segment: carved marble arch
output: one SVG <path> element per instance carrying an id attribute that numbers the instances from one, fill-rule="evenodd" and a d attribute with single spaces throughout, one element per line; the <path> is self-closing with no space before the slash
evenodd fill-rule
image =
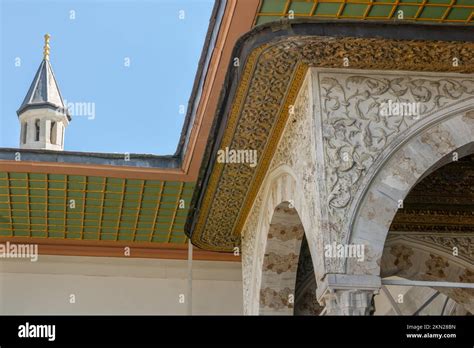
<path id="1" fill-rule="evenodd" d="M 317 285 L 314 270 L 313 263 L 305 233 L 300 217 L 292 202 L 285 201 L 279 204 L 275 209 L 269 226 L 262 268 L 262 275 L 259 300 L 259 315 L 317 315 L 321 312 L 322 308 L 317 301 L 316 296 Z"/>
<path id="2" fill-rule="evenodd" d="M 261 314 L 293 315 L 294 309 L 296 280 L 302 242 L 305 235 L 308 239 L 305 253 L 310 254 L 309 249 L 315 249 L 315 236 L 307 233 L 311 231 L 312 221 L 307 209 L 302 189 L 290 167 L 283 165 L 268 173 L 261 189 L 261 194 L 255 203 L 253 208 L 255 213 L 251 221 L 247 221 L 247 226 L 256 232 L 244 234 L 243 238 L 242 263 L 243 261 L 244 310 L 245 314 Z M 309 257 L 310 262 L 316 259 Z"/>
<path id="3" fill-rule="evenodd" d="M 403 205 L 397 212 L 391 225 L 385 245 L 381 268 L 381 277 L 391 277 L 395 276 L 411 280 L 419 280 L 474 283 L 474 220 L 473 216 L 474 206 L 474 153 L 446 164 L 427 175 L 414 186 L 404 200 Z M 438 303 L 430 304 L 424 314 L 454 314 L 474 313 L 474 289 L 440 288 L 430 290 L 423 287 L 409 289 L 403 296 L 408 299 L 398 306 L 402 314 L 413 314 L 417 309 L 413 305 L 434 295 L 438 292 L 446 296 L 437 298 Z M 393 292 L 407 291 L 398 287 L 392 287 Z M 458 310 L 448 311 L 449 303 Z M 445 310 L 440 309 L 443 302 Z"/>
<path id="4" fill-rule="evenodd" d="M 383 156 L 384 161 L 378 165 L 372 175 L 368 174 L 365 180 L 370 180 L 357 201 L 351 215 L 350 235 L 347 241 L 352 244 L 361 244 L 365 246 L 365 258 L 363 263 L 348 258 L 345 268 L 347 274 L 355 274 L 380 275 L 383 252 L 389 230 L 400 204 L 415 185 L 428 175 L 444 165 L 452 162 L 454 158 L 461 158 L 474 152 L 474 106 L 472 98 L 468 103 L 455 107 L 449 112 L 439 113 L 412 129 L 386 150 Z"/>

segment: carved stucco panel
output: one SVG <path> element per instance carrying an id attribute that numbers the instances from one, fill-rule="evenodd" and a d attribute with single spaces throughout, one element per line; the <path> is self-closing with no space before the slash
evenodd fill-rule
<path id="1" fill-rule="evenodd" d="M 319 199 L 327 207 L 322 223 L 327 228 L 326 243 L 347 243 L 350 232 L 351 215 L 358 197 L 368 183 L 367 178 L 376 165 L 384 162 L 391 153 L 386 151 L 402 140 L 405 132 L 417 127 L 417 123 L 422 123 L 440 116 L 439 111 L 473 99 L 474 95 L 474 81 L 470 75 L 455 74 L 436 76 L 424 73 L 377 72 L 343 71 L 323 69 L 313 69 L 313 80 L 316 87 L 315 118 L 320 120 L 320 127 L 322 135 L 321 146 L 323 154 L 325 177 Z M 440 141 L 431 145 L 439 148 L 436 152 L 445 152 L 453 148 L 451 134 L 441 128 L 435 138 Z M 412 163 L 408 156 L 399 162 L 400 177 L 411 175 L 421 176 L 424 172 L 416 173 L 417 163 Z M 388 116 L 384 112 L 390 102 L 419 107 L 419 113 L 394 112 Z M 341 272 L 344 268 L 344 259 L 327 260 L 331 272 Z M 430 134 L 429 139 L 436 139 Z M 394 196 L 393 203 L 397 204 Z"/>

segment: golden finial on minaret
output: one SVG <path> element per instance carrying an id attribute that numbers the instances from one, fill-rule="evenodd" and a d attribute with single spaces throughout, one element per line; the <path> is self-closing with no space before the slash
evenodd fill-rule
<path id="1" fill-rule="evenodd" d="M 50 49 L 49 42 L 50 36 L 49 34 L 45 34 L 44 37 L 45 41 L 44 45 L 44 49 L 43 53 L 44 55 L 44 59 L 49 61 Z"/>

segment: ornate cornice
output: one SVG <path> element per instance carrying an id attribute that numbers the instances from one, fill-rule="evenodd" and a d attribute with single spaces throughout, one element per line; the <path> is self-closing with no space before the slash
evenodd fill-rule
<path id="1" fill-rule="evenodd" d="M 314 24 L 319 35 L 311 35 L 307 28 L 304 35 L 297 35 L 298 28 L 294 26 L 286 30 L 279 30 L 265 42 L 252 36 L 245 38 L 253 44 L 252 48 L 241 48 L 241 62 L 246 62 L 241 68 L 230 67 L 227 86 L 222 99 L 221 116 L 216 118 L 216 137 L 209 141 L 207 161 L 203 163 L 197 191 L 193 200 L 193 209 L 187 223 L 187 230 L 192 232 L 192 240 L 195 245 L 210 250 L 231 251 L 240 245 L 240 232 L 261 184 L 288 118 L 290 107 L 294 102 L 308 67 L 343 68 L 347 58 L 351 69 L 447 72 L 474 73 L 474 44 L 470 42 L 464 28 L 451 27 L 449 34 L 453 41 L 431 40 L 437 34 L 442 37 L 438 26 L 409 25 L 403 26 L 377 25 L 366 25 L 370 30 L 363 29 L 364 25 L 360 25 L 357 35 L 344 35 L 343 24 L 326 23 Z M 216 151 L 227 147 L 234 149 L 257 149 L 258 164 L 255 168 L 245 164 L 226 164 L 216 163 Z M 456 30 L 460 30 L 458 41 L 452 36 Z M 458 66 L 453 65 L 453 58 L 457 58 Z M 330 31 L 333 36 L 321 35 Z M 419 39 L 409 40 L 410 35 Z M 395 37 L 405 38 L 400 40 Z"/>

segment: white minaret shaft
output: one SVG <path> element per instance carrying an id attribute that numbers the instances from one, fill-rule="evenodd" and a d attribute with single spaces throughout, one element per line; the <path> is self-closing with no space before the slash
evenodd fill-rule
<path id="1" fill-rule="evenodd" d="M 42 61 L 25 98 L 17 113 L 21 125 L 20 142 L 20 148 L 31 149 L 41 149 L 62 151 L 64 148 L 64 139 L 65 129 L 70 122 L 71 118 L 65 106 L 50 63 L 49 61 L 50 49 L 49 43 L 50 35 L 46 34 Z"/>

